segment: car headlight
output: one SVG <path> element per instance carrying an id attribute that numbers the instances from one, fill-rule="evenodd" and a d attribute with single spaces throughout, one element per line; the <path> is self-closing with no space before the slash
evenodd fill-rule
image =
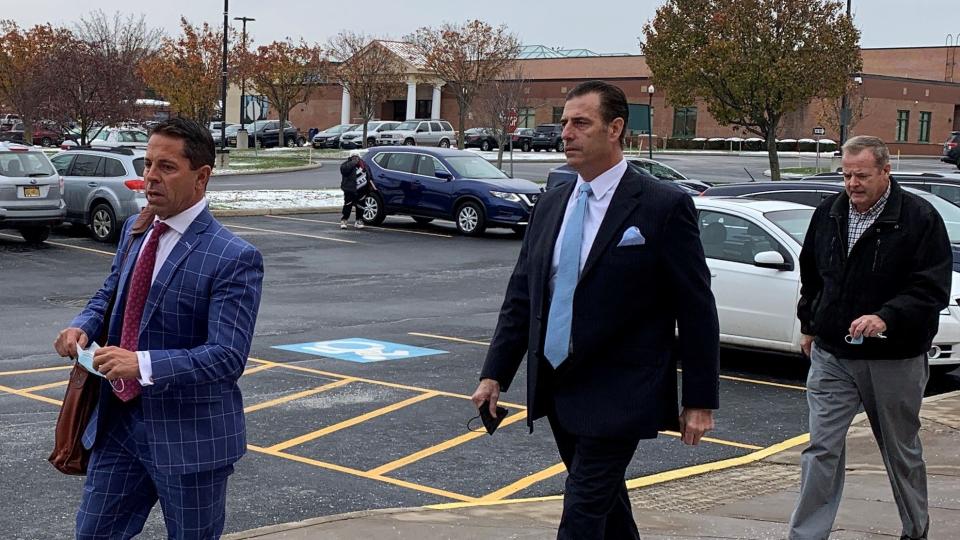
<path id="1" fill-rule="evenodd" d="M 520 198 L 517 194 L 513 193 L 494 191 L 490 191 L 490 194 L 496 197 L 512 202 L 518 202 L 516 203 L 522 202 Z"/>

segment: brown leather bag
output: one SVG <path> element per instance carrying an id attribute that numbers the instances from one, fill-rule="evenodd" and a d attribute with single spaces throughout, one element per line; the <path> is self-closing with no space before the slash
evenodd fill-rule
<path id="1" fill-rule="evenodd" d="M 73 367 L 57 421 L 55 431 L 54 448 L 48 460 L 60 472 L 70 475 L 86 475 L 90 452 L 83 446 L 82 437 L 98 401 L 100 388 L 100 378 L 90 373 L 79 363 L 75 363 Z M 105 311 L 99 343 L 107 344 L 109 324 L 116 297 L 115 290 Z M 144 209 L 132 228 L 133 234 L 142 234 L 153 221 L 153 214 Z M 121 269 L 129 253 L 129 249 L 124 255 L 121 265 Z"/>

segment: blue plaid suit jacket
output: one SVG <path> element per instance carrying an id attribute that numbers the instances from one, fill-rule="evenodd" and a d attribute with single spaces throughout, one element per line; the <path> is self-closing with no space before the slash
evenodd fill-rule
<path id="1" fill-rule="evenodd" d="M 205 209 L 188 228 L 160 269 L 147 297 L 140 329 L 138 351 L 150 351 L 154 384 L 142 388 L 143 417 L 154 463 L 165 474 L 185 474 L 215 469 L 234 463 L 245 453 L 246 443 L 242 398 L 237 382 L 243 372 L 250 348 L 261 296 L 263 272 L 263 258 L 256 248 L 229 232 Z M 70 326 L 81 328 L 91 341 L 99 336 L 109 298 L 118 290 L 110 325 L 108 344 L 119 345 L 128 281 L 145 235 L 130 234 L 136 216 L 127 219 L 109 277 Z M 84 433 L 83 443 L 91 449 L 117 401 L 108 383 L 103 380 L 99 403 Z"/>

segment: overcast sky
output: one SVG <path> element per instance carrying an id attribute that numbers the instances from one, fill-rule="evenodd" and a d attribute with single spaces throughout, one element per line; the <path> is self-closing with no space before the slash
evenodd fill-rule
<path id="1" fill-rule="evenodd" d="M 604 53 L 638 53 L 637 36 L 641 35 L 643 24 L 653 16 L 663 0 L 553 0 L 549 1 L 493 0 L 471 1 L 381 0 L 338 1 L 320 0 L 229 0 L 230 17 L 243 16 L 257 18 L 248 24 L 248 32 L 261 44 L 288 37 L 322 43 L 345 28 L 378 36 L 398 38 L 420 27 L 479 18 L 494 24 L 505 24 L 518 35 L 523 44 L 570 48 L 584 48 Z M 854 21 L 861 30 L 863 47 L 926 46 L 944 45 L 948 33 L 960 34 L 957 0 L 853 0 Z M 193 23 L 207 22 L 222 26 L 224 0 L 166 0 L 139 2 L 124 0 L 95 0 L 90 2 L 61 0 L 0 0 L 0 18 L 14 20 L 23 27 L 43 22 L 69 26 L 92 9 L 146 15 L 151 25 L 163 28 L 168 34 L 177 35 L 179 16 L 184 15 Z"/>

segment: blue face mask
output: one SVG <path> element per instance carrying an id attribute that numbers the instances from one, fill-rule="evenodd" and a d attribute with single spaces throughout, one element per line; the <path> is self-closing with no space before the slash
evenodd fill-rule
<path id="1" fill-rule="evenodd" d="M 87 349 L 80 348 L 78 344 L 77 350 L 78 352 L 78 363 L 91 373 L 101 377 L 106 377 L 94 368 L 93 363 L 94 352 L 101 347 L 95 342 L 91 343 Z"/>
<path id="2" fill-rule="evenodd" d="M 858 337 L 854 338 L 851 334 L 847 334 L 844 339 L 848 344 L 855 345 L 861 345 L 864 341 L 864 337 L 862 334 Z M 880 339 L 886 339 L 886 337 L 883 333 L 879 333 L 874 337 Z"/>

